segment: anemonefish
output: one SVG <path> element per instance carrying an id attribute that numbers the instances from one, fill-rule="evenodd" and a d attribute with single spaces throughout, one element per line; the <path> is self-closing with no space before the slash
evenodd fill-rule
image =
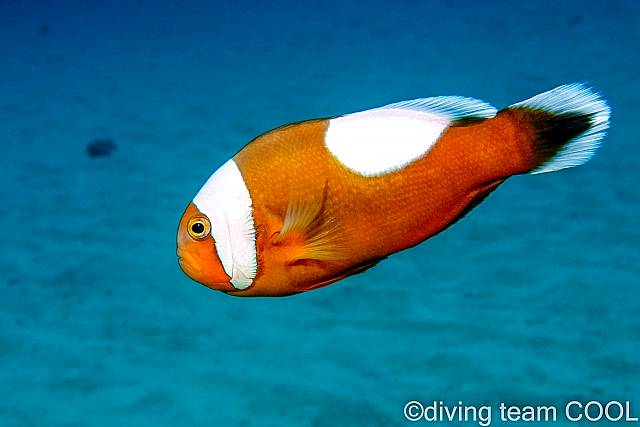
<path id="1" fill-rule="evenodd" d="M 499 111 L 481 100 L 458 96 L 443 96 L 404 101 L 365 111 L 329 118 L 304 121 L 280 127 L 255 138 L 212 175 L 188 206 L 180 222 L 177 239 L 179 265 L 188 276 L 209 288 L 237 296 L 285 296 L 320 288 L 370 268 L 393 253 L 415 246 L 443 230 L 463 217 L 508 178 L 517 174 L 538 174 L 580 165 L 592 157 L 609 127 L 610 106 L 599 95 L 583 85 L 577 83 L 561 86 Z"/>

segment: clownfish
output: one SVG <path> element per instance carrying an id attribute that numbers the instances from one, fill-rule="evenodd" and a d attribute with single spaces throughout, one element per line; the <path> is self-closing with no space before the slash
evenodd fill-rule
<path id="1" fill-rule="evenodd" d="M 545 173 L 579 165 L 592 158 L 609 126 L 610 108 L 605 100 L 583 84 L 575 83 L 562 86 L 499 110 L 481 100 L 458 96 L 441 96 L 400 102 L 373 109 L 335 117 L 298 122 L 277 128 L 254 139 L 214 173 L 189 204 L 180 221 L 176 244 L 180 267 L 192 279 L 212 289 L 236 296 L 285 296 L 320 288 L 370 268 L 392 254 L 417 245 L 458 221 L 512 175 Z"/>

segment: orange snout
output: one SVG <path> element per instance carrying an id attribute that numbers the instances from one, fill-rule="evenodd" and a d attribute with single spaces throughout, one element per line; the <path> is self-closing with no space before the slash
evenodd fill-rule
<path id="1" fill-rule="evenodd" d="M 231 278 L 226 273 L 217 253 L 214 240 L 211 234 L 211 226 L 206 215 L 202 214 L 194 204 L 190 203 L 180 221 L 177 239 L 177 254 L 179 258 L 179 264 L 184 273 L 194 280 L 214 290 L 227 291 L 236 290 L 230 282 Z"/>

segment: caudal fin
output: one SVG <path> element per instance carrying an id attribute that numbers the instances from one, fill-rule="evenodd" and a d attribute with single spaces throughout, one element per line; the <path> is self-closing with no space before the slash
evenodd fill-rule
<path id="1" fill-rule="evenodd" d="M 591 89 L 580 83 L 574 83 L 561 86 L 510 106 L 503 110 L 522 115 L 534 130 L 532 149 L 534 160 L 532 169 L 527 173 L 534 174 L 555 171 L 583 164 L 591 158 L 601 143 L 609 126 L 610 108 L 606 101 Z"/>

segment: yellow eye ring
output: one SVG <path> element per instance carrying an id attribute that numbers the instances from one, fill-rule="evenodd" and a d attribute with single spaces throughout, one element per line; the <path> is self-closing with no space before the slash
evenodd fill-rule
<path id="1" fill-rule="evenodd" d="M 189 221 L 187 225 L 187 230 L 190 236 L 196 240 L 200 240 L 205 238 L 210 234 L 211 225 L 209 219 L 203 216 L 193 216 Z"/>

